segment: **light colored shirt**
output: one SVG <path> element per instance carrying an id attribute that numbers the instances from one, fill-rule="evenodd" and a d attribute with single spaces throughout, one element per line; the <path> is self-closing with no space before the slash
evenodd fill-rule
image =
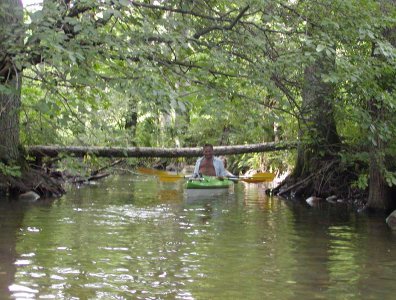
<path id="1" fill-rule="evenodd" d="M 220 159 L 216 157 L 213 157 L 213 165 L 215 170 L 216 176 L 221 176 L 226 177 L 227 175 L 227 173 L 224 167 L 223 161 Z M 204 158 L 205 157 L 200 157 L 196 162 L 193 175 L 195 177 L 199 176 L 199 170 L 201 162 Z"/>

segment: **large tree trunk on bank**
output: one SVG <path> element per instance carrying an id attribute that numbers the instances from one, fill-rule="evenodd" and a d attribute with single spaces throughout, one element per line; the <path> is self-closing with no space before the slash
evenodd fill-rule
<path id="1" fill-rule="evenodd" d="M 6 94 L 4 93 L 0 93 L 0 142 L 1 140 L 0 149 L 0 158 L 2 162 L 7 164 L 9 163 L 16 162 L 19 158 L 19 152 L 18 148 L 19 142 L 19 120 L 20 98 L 20 90 L 21 78 L 19 74 L 13 74 L 12 79 L 3 84 L 3 86 L 7 86 L 7 89 L 15 89 L 15 93 Z"/>
<path id="2" fill-rule="evenodd" d="M 22 49 L 24 36 L 23 27 L 23 8 L 21 0 L 2 0 L 0 4 L 0 82 L 1 86 L 0 93 L 0 162 L 6 169 L 5 173 L 0 172 L 0 195 L 9 192 L 13 194 L 19 194 L 30 190 L 34 190 L 40 194 L 46 196 L 59 195 L 64 192 L 60 182 L 57 182 L 42 172 L 37 170 L 33 170 L 28 167 L 20 150 L 19 131 L 19 113 L 21 102 L 21 76 L 22 72 L 19 65 L 16 61 L 18 54 L 18 49 Z M 19 166 L 21 174 L 19 177 L 6 171 Z"/>
<path id="3" fill-rule="evenodd" d="M 341 146 L 341 141 L 336 128 L 336 124 L 334 116 L 334 108 L 335 84 L 323 81 L 322 75 L 331 73 L 335 67 L 335 51 L 332 53 L 323 49 L 309 54 L 317 56 L 313 62 L 305 66 L 301 93 L 302 101 L 299 118 L 299 142 L 297 150 L 297 155 L 295 167 L 293 173 L 284 180 L 273 192 L 286 195 L 289 194 L 296 197 L 317 196 L 324 196 L 322 192 L 331 193 L 336 189 L 337 174 L 331 170 L 337 167 L 337 154 Z M 316 33 L 317 28 L 309 24 L 307 26 L 307 35 L 313 37 Z"/>
<path id="4" fill-rule="evenodd" d="M 381 171 L 385 162 L 383 156 L 377 151 L 382 148 L 381 146 L 377 148 L 370 151 L 370 157 L 369 188 L 369 195 L 367 203 L 367 208 L 373 211 L 382 211 L 386 212 L 392 209 L 393 205 L 392 196 L 389 186 L 387 184 Z"/>
<path id="5" fill-rule="evenodd" d="M 0 160 L 6 164 L 19 160 L 19 116 L 20 102 L 21 80 L 21 75 L 13 60 L 14 53 L 8 53 L 13 44 L 20 44 L 21 37 L 18 33 L 21 29 L 21 25 L 23 18 L 22 4 L 20 0 L 3 0 L 0 9 L 0 30 L 1 34 L 0 39 L 0 80 L 2 87 L 0 94 Z"/>
<path id="6" fill-rule="evenodd" d="M 291 177 L 292 183 L 311 175 L 323 167 L 325 163 L 334 158 L 340 146 L 340 139 L 337 132 L 334 118 L 333 105 L 334 87 L 332 84 L 323 82 L 320 75 L 327 73 L 334 68 L 334 60 L 322 55 L 322 57 L 317 59 L 315 63 L 305 69 L 304 76 L 304 83 L 302 93 L 303 100 L 302 109 L 302 118 L 300 134 L 300 141 L 308 140 L 309 144 L 301 142 L 298 147 L 298 152 L 296 166 Z M 295 194 L 298 196 L 305 196 L 320 193 L 319 188 L 311 182 L 316 178 L 312 176 L 312 180 L 303 186 Z"/>
<path id="7" fill-rule="evenodd" d="M 376 145 L 371 145 L 370 152 L 369 190 L 369 195 L 367 203 L 367 208 L 372 211 L 380 211 L 389 212 L 396 208 L 396 200 L 394 200 L 392 192 L 385 180 L 383 170 L 386 170 L 386 160 L 384 151 L 386 146 L 379 135 L 378 128 L 376 128 L 374 139 L 376 141 Z M 391 119 L 393 113 L 386 109 L 379 99 L 370 99 L 370 115 L 373 124 L 379 124 L 384 120 Z M 384 86 L 384 92 L 392 92 L 392 86 L 395 79 L 394 76 L 395 72 L 393 72 L 391 80 L 383 76 L 379 76 L 377 80 L 380 86 Z M 382 35 L 393 45 L 391 46 L 396 47 L 396 27 L 394 27 L 386 30 Z M 396 6 L 395 2 L 392 0 L 382 0 L 381 4 L 384 15 L 388 15 L 388 9 L 394 10 Z M 384 84 L 389 80 L 390 85 Z M 374 53 L 374 48 L 378 45 L 374 45 L 373 52 Z M 390 5 L 387 8 L 386 5 Z"/>
<path id="8" fill-rule="evenodd" d="M 0 163 L 4 166 L 15 164 L 19 161 L 19 118 L 21 83 L 21 75 L 14 62 L 13 58 L 16 53 L 12 53 L 18 48 L 14 46 L 22 43 L 20 33 L 23 15 L 21 0 L 5 0 L 0 3 L 0 82 L 1 86 L 0 95 Z M 9 185 L 0 171 L 0 195 L 7 191 Z"/>

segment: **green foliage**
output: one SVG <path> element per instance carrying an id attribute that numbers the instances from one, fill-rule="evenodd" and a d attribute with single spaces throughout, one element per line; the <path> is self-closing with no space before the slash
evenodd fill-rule
<path id="1" fill-rule="evenodd" d="M 352 187 L 357 188 L 361 190 L 363 190 L 367 189 L 368 185 L 368 182 L 369 178 L 368 174 L 359 174 L 359 176 L 357 180 L 353 183 L 352 182 Z"/>
<path id="2" fill-rule="evenodd" d="M 20 177 L 21 175 L 21 171 L 19 166 L 13 165 L 7 165 L 2 162 L 0 162 L 0 173 L 5 176 Z"/>
<path id="3" fill-rule="evenodd" d="M 315 126 L 316 119 L 308 120 L 302 106 L 305 68 L 321 58 L 334 63 L 334 68 L 329 68 L 322 74 L 317 74 L 323 82 L 334 86 L 334 94 L 327 95 L 333 110 L 338 132 L 344 144 L 349 146 L 351 164 L 367 153 L 367 147 L 376 147 L 379 141 L 387 147 L 384 151 L 387 155 L 396 155 L 392 146 L 396 132 L 394 114 L 395 106 L 395 47 L 383 35 L 384 29 L 395 27 L 395 9 L 391 6 L 385 15 L 376 1 L 351 0 L 328 0 L 313 3 L 305 1 L 225 1 L 161 2 L 148 6 L 136 2 L 134 7 L 127 1 L 73 1 L 80 13 L 70 15 L 71 9 L 54 1 L 47 1 L 43 10 L 29 13 L 24 48 L 18 51 L 14 63 L 24 67 L 24 84 L 22 92 L 21 136 L 24 144 L 62 144 L 183 147 L 200 145 L 204 142 L 227 145 L 267 142 L 275 140 L 274 123 L 282 129 L 277 138 L 294 141 L 303 130 L 311 134 L 300 137 L 303 142 L 320 144 Z M 240 169 L 248 165 L 255 168 L 285 169 L 292 161 L 294 154 L 286 153 L 246 155 L 240 158 Z M 377 99 L 375 107 L 385 112 L 386 118 L 373 119 L 373 99 Z M 125 125 L 132 112 L 136 114 L 136 127 L 126 129 Z M 311 115 L 317 114 L 314 106 Z M 242 15 L 245 5 L 250 5 Z M 363 178 L 358 185 L 364 186 Z"/>
<path id="4" fill-rule="evenodd" d="M 392 172 L 386 171 L 384 176 L 387 183 L 389 187 L 395 186 L 396 184 L 396 172 Z"/>

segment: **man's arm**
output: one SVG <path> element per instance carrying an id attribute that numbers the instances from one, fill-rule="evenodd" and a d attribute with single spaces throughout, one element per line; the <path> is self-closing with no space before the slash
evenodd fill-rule
<path id="1" fill-rule="evenodd" d="M 193 177 L 199 177 L 199 169 L 202 158 L 198 158 L 195 165 L 193 175 Z"/>
<path id="2" fill-rule="evenodd" d="M 223 177 L 227 177 L 227 173 L 224 167 L 223 161 L 220 159 L 216 157 L 213 161 L 216 172 L 216 176 Z"/>

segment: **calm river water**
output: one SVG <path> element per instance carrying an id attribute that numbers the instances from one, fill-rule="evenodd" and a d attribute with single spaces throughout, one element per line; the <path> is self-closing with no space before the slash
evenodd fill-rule
<path id="1" fill-rule="evenodd" d="M 373 219 L 340 209 L 332 208 L 317 209 L 275 198 L 269 198 L 264 193 L 265 185 L 237 183 L 230 193 L 215 196 L 184 194 L 182 183 L 158 183 L 153 177 L 133 176 L 114 176 L 94 185 L 70 189 L 66 195 L 54 201 L 39 201 L 34 204 L 0 201 L 0 299 L 396 299 L 396 234 L 389 230 L 383 219 Z"/>

